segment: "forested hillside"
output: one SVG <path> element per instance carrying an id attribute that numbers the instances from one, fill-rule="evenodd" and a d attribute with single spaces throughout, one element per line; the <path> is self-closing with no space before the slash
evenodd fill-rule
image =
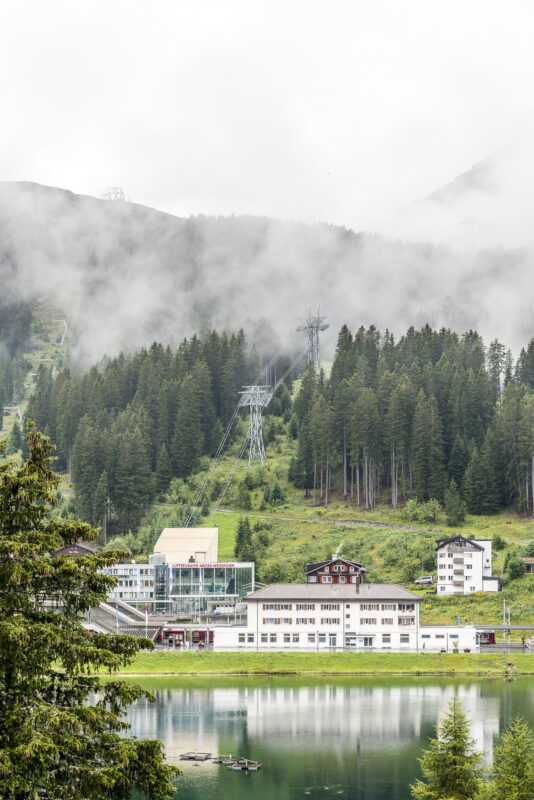
<path id="1" fill-rule="evenodd" d="M 472 330 L 460 336 L 449 330 L 411 329 L 397 341 L 386 331 L 383 335 L 374 327 L 359 329 L 354 336 L 345 325 L 340 332 L 330 379 L 325 381 L 308 368 L 294 406 L 298 422 L 298 454 L 291 467 L 292 480 L 328 501 L 330 486 L 371 509 L 380 499 L 390 501 L 394 507 L 412 497 L 424 502 L 432 498 L 458 502 L 461 494 L 469 513 L 490 513 L 513 503 L 526 512 L 532 512 L 534 496 L 534 339 L 521 352 L 515 365 L 507 348 L 495 339 L 486 349 L 480 336 Z"/>
<path id="2" fill-rule="evenodd" d="M 282 503 L 282 483 L 303 489 L 306 503 L 327 505 L 334 494 L 363 509 L 386 503 L 396 507 L 407 502 L 438 501 L 457 513 L 449 524 L 460 524 L 463 512 L 486 514 L 507 506 L 532 514 L 534 439 L 534 339 L 521 352 L 515 363 L 506 347 L 494 339 L 487 348 L 476 331 L 460 335 L 447 329 L 411 328 L 398 340 L 372 326 L 351 333 L 345 325 L 339 333 L 335 358 L 329 375 L 317 374 L 308 364 L 294 393 L 283 383 L 266 412 L 265 437 L 270 462 L 283 447 L 283 458 L 267 483 L 255 473 L 228 490 L 235 507 L 246 510 Z M 236 406 L 241 386 L 255 379 L 260 365 L 254 350 L 248 349 L 243 332 L 229 336 L 214 331 L 201 338 L 193 336 L 174 351 L 160 344 L 95 365 L 85 373 L 59 371 L 53 380 L 50 369 L 41 364 L 25 414 L 55 441 L 58 469 L 72 474 L 77 514 L 104 529 L 104 538 L 135 532 L 151 503 L 159 496 L 168 504 L 193 502 L 198 470 L 206 470 Z M 199 509 L 207 514 L 220 489 L 225 467 L 221 466 L 214 485 L 208 484 Z M 228 446 L 245 441 L 245 416 L 234 423 Z M 174 487 L 165 495 L 173 481 L 185 482 L 183 491 Z M 288 361 L 277 363 L 280 375 Z"/>
<path id="3" fill-rule="evenodd" d="M 34 390 L 25 414 L 56 443 L 57 469 L 71 473 L 76 495 L 76 511 L 86 520 L 103 528 L 105 535 L 137 530 L 139 521 L 153 499 L 167 488 L 172 477 L 185 478 L 199 469 L 201 456 L 214 454 L 236 406 L 242 386 L 255 379 L 259 369 L 259 361 L 254 351 L 248 353 L 244 333 L 233 335 L 211 333 L 202 338 L 194 337 L 183 342 L 174 353 L 159 343 L 130 355 L 122 354 L 80 375 L 61 370 L 52 380 L 51 370 L 43 365 L 39 369 Z M 233 428 L 233 437 L 243 432 L 237 423 Z"/>

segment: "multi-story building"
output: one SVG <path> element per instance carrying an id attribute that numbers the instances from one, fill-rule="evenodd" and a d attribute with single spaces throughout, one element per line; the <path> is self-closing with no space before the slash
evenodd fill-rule
<path id="1" fill-rule="evenodd" d="M 114 565 L 105 569 L 106 573 L 117 577 L 117 584 L 109 594 L 109 601 L 123 600 L 144 610 L 146 604 L 150 613 L 170 615 L 196 615 L 202 613 L 231 613 L 247 594 L 254 591 L 254 562 L 221 562 L 217 561 L 218 533 L 216 529 L 164 529 L 147 563 L 128 562 Z"/>
<path id="2" fill-rule="evenodd" d="M 308 583 L 304 584 L 274 584 L 258 590 L 245 598 L 248 611 L 247 626 L 242 628 L 217 629 L 215 640 L 215 649 L 231 649 L 237 647 L 253 649 L 333 649 L 337 648 L 362 649 L 403 649 L 416 650 L 418 646 L 419 608 L 421 598 L 401 587 L 391 584 L 333 584 Z"/>
<path id="3" fill-rule="evenodd" d="M 310 563 L 306 565 L 306 575 L 307 583 L 340 584 L 353 583 L 351 584 L 363 583 L 365 579 L 366 568 L 362 564 L 345 559 L 333 553 L 331 560 L 322 562 Z"/>
<path id="4" fill-rule="evenodd" d="M 477 540 L 473 537 L 465 538 L 459 535 L 437 541 L 437 594 L 468 594 L 479 591 L 496 592 L 500 590 L 500 582 L 498 578 L 492 576 L 492 559 L 491 540 Z"/>

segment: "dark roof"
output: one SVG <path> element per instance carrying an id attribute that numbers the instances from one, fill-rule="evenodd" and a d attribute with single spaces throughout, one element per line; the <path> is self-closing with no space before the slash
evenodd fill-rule
<path id="1" fill-rule="evenodd" d="M 364 572 L 367 571 L 365 566 L 357 562 L 351 561 L 347 559 L 340 557 L 336 557 L 338 558 L 328 560 L 321 562 L 308 563 L 306 566 L 306 575 L 310 572 L 316 571 L 316 570 L 335 563 L 340 562 L 349 566 L 353 566 Z"/>
<path id="2" fill-rule="evenodd" d="M 436 540 L 437 544 L 436 551 L 442 547 L 452 543 L 460 541 L 460 540 L 472 545 L 474 549 L 479 550 L 485 550 L 475 539 L 466 538 L 459 534 L 452 537 Z"/>
<path id="3" fill-rule="evenodd" d="M 66 545 L 51 553 L 51 556 L 75 556 L 92 554 L 95 552 L 94 549 L 85 544 L 75 543 L 76 544 Z"/>
<path id="4" fill-rule="evenodd" d="M 249 594 L 244 598 L 246 602 L 250 602 L 270 600 L 289 600 L 294 601 L 325 600 L 329 601 L 355 599 L 364 601 L 381 600 L 413 601 L 422 602 L 421 597 L 395 584 L 373 584 L 369 583 L 357 584 L 324 584 L 307 583 L 303 584 L 273 584 Z"/>

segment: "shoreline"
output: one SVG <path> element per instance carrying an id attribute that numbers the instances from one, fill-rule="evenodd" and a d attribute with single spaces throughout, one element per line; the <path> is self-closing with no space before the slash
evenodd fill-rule
<path id="1" fill-rule="evenodd" d="M 328 653 L 324 654 L 300 653 L 187 652 L 165 652 L 139 653 L 129 665 L 114 673 L 99 671 L 95 674 L 104 677 L 130 677 L 134 678 L 153 677 L 168 678 L 273 676 L 318 677 L 378 677 L 382 676 L 417 677 L 431 676 L 442 677 L 467 676 L 481 678 L 489 678 L 534 675 L 534 654 L 526 653 L 509 654 L 491 653 Z"/>

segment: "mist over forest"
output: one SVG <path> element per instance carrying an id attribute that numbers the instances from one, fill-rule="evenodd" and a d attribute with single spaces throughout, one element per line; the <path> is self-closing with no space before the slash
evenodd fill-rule
<path id="1" fill-rule="evenodd" d="M 0 302 L 43 299 L 62 309 L 69 319 L 71 359 L 84 365 L 155 340 L 175 344 L 185 336 L 213 328 L 235 330 L 242 326 L 258 349 L 269 354 L 286 343 L 291 350 L 300 346 L 295 330 L 298 318 L 319 301 L 332 326 L 323 339 L 324 356 L 333 354 L 336 331 L 343 322 L 353 328 L 373 323 L 396 333 L 425 323 L 460 330 L 477 329 L 487 342 L 496 337 L 515 350 L 532 337 L 532 254 L 529 248 L 505 249 L 499 246 L 471 253 L 427 242 L 393 240 L 332 225 L 304 223 L 249 216 L 180 218 L 129 202 L 98 199 L 31 183 L 0 183 Z"/>

